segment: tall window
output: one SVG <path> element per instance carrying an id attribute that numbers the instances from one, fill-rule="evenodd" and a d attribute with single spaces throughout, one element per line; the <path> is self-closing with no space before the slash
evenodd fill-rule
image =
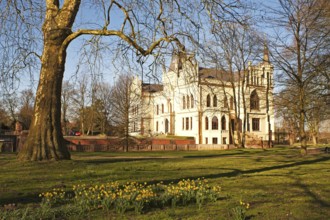
<path id="1" fill-rule="evenodd" d="M 224 99 L 224 106 L 222 107 L 226 108 L 230 107 L 228 105 L 228 100 L 226 96 Z"/>
<path id="2" fill-rule="evenodd" d="M 217 96 L 215 94 L 213 97 L 213 107 L 217 107 Z"/>
<path id="3" fill-rule="evenodd" d="M 215 115 L 212 119 L 212 130 L 218 130 L 218 119 Z"/>
<path id="4" fill-rule="evenodd" d="M 234 100 L 232 96 L 230 99 L 230 109 L 233 110 L 234 108 Z"/>
<path id="5" fill-rule="evenodd" d="M 184 122 L 184 118 L 182 118 L 182 130 L 184 130 L 184 126 L 185 126 Z"/>
<path id="6" fill-rule="evenodd" d="M 156 130 L 158 133 L 158 127 L 159 125 L 157 120 L 156 125 Z"/>
<path id="7" fill-rule="evenodd" d="M 186 130 L 189 130 L 189 119 L 190 118 L 186 117 Z"/>
<path id="8" fill-rule="evenodd" d="M 183 109 L 187 108 L 186 107 L 185 95 L 184 97 L 183 95 L 183 101 L 182 99 L 183 105 Z"/>
<path id="9" fill-rule="evenodd" d="M 208 103 L 206 103 L 207 107 L 210 107 L 211 105 L 211 99 L 209 94 L 208 93 L 207 98 L 206 102 Z"/>
<path id="10" fill-rule="evenodd" d="M 162 113 L 164 113 L 164 104 L 162 104 Z"/>
<path id="11" fill-rule="evenodd" d="M 194 99 L 192 93 L 191 95 L 191 101 L 190 99 L 191 103 L 191 108 L 194 108 Z"/>
<path id="12" fill-rule="evenodd" d="M 186 104 L 187 108 L 188 110 L 190 106 L 190 99 L 188 95 L 187 96 L 187 106 Z"/>
<path id="13" fill-rule="evenodd" d="M 258 118 L 252 118 L 252 130 L 255 131 L 260 131 L 260 119 Z"/>
<path id="14" fill-rule="evenodd" d="M 165 119 L 165 133 L 168 133 L 169 131 L 169 120 L 167 119 Z"/>
<path id="15" fill-rule="evenodd" d="M 226 120 L 225 116 L 222 116 L 221 121 L 221 128 L 222 130 L 226 130 Z"/>
<path id="16" fill-rule="evenodd" d="M 169 106 L 169 112 L 172 113 L 172 105 L 170 101 Z"/>
<path id="17" fill-rule="evenodd" d="M 205 130 L 208 130 L 209 128 L 209 122 L 208 117 L 205 117 Z"/>
<path id="18" fill-rule="evenodd" d="M 212 138 L 212 144 L 218 144 L 218 139 L 216 138 Z"/>
<path id="19" fill-rule="evenodd" d="M 156 106 L 157 116 L 159 113 L 159 105 Z"/>
<path id="20" fill-rule="evenodd" d="M 192 117 L 190 117 L 190 130 L 192 130 Z"/>
<path id="21" fill-rule="evenodd" d="M 251 94 L 250 99 L 250 109 L 253 110 L 259 110 L 259 98 L 257 93 L 255 89 Z"/>

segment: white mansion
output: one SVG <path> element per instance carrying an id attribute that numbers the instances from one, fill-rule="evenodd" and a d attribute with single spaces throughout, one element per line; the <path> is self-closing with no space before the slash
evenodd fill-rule
<path id="1" fill-rule="evenodd" d="M 170 134 L 178 136 L 187 136 L 194 137 L 196 144 L 231 144 L 241 136 L 243 129 L 247 137 L 253 137 L 263 141 L 272 140 L 274 128 L 273 92 L 273 67 L 269 62 L 267 49 L 264 54 L 264 61 L 256 65 L 249 63 L 248 70 L 239 72 L 232 73 L 211 68 L 206 68 L 200 67 L 193 56 L 182 55 L 173 55 L 171 63 L 168 71 L 163 73 L 162 78 L 163 84 L 148 84 L 144 83 L 136 77 L 134 80 L 134 86 L 140 96 L 141 102 L 137 102 L 132 108 L 131 122 L 131 134 L 155 135 L 160 134 Z M 234 120 L 236 117 L 239 121 L 236 125 L 236 130 L 234 133 Z M 233 132 L 229 132 L 231 128 Z"/>

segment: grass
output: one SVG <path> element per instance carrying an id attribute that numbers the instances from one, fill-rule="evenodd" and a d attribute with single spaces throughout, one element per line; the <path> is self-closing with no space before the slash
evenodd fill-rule
<path id="1" fill-rule="evenodd" d="M 301 150 L 283 147 L 264 150 L 260 149 L 241 149 L 220 151 L 135 152 L 121 153 L 107 152 L 85 153 L 72 153 L 72 161 L 50 162 L 18 162 L 14 154 L 0 154 L 0 207 L 14 202 L 19 207 L 32 206 L 40 201 L 39 193 L 50 190 L 55 187 L 64 187 L 69 191 L 74 184 L 84 183 L 89 184 L 99 184 L 111 181 L 118 181 L 123 184 L 129 181 L 156 183 L 161 181 L 165 183 L 176 182 L 182 179 L 195 179 L 202 177 L 208 179 L 211 185 L 220 185 L 222 189 L 222 198 L 216 202 L 207 204 L 199 211 L 194 204 L 182 207 L 159 209 L 152 209 L 142 215 L 135 215 L 129 212 L 124 217 L 128 219 L 231 219 L 232 209 L 242 200 L 251 204 L 247 212 L 248 219 L 330 219 L 330 155 L 325 153 L 303 156 L 299 155 Z M 124 218 L 113 213 L 110 217 L 99 211 L 93 211 L 93 218 Z"/>

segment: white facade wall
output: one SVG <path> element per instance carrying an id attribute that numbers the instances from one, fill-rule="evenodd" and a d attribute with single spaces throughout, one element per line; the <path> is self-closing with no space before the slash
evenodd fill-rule
<path id="1" fill-rule="evenodd" d="M 160 134 L 171 134 L 179 136 L 185 136 L 194 137 L 197 144 L 210 144 L 214 143 L 221 144 L 230 144 L 230 124 L 234 114 L 235 107 L 231 102 L 231 97 L 234 97 L 232 88 L 228 82 L 222 82 L 218 79 L 202 79 L 205 81 L 199 81 L 198 65 L 190 62 L 189 64 L 183 64 L 181 69 L 174 70 L 163 74 L 162 78 L 163 82 L 163 90 L 154 93 L 148 97 L 148 102 L 151 107 L 149 110 L 151 127 L 150 130 L 153 135 Z M 270 129 L 274 132 L 274 120 L 273 97 L 272 93 L 273 87 L 272 66 L 268 63 L 263 63 L 256 66 L 250 66 L 249 72 L 243 76 L 246 80 L 245 95 L 247 111 L 246 117 L 247 121 L 246 128 L 248 133 L 261 140 L 268 140 L 269 134 L 268 128 L 270 123 Z M 259 109 L 251 109 L 250 102 L 250 96 L 255 90 L 259 99 Z M 239 119 L 244 120 L 244 111 L 242 102 L 238 103 Z M 217 117 L 218 125 L 217 129 L 212 129 L 212 118 Z M 253 122 L 257 119 L 259 120 L 258 129 L 254 130 Z M 210 107 L 207 106 L 207 95 L 210 94 Z M 267 82 L 269 82 L 268 93 L 268 106 L 266 97 L 267 89 Z M 213 100 L 215 94 L 217 98 L 217 103 L 215 108 Z M 226 122 L 222 130 L 222 119 L 224 117 Z M 225 97 L 227 97 L 228 107 L 225 106 Z M 206 116 L 209 122 L 207 129 L 206 127 Z M 236 98 L 239 94 L 236 87 Z M 189 99 L 189 106 L 187 106 L 187 99 Z M 192 103 L 191 97 L 193 97 L 193 106 Z"/>

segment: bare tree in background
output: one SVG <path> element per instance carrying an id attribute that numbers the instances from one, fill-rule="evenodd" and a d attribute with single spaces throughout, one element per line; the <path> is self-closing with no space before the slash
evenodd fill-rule
<path id="1" fill-rule="evenodd" d="M 79 123 L 79 129 L 80 131 L 84 136 L 85 132 L 85 124 L 87 115 L 86 110 L 87 105 L 88 107 L 88 100 L 87 96 L 89 91 L 89 83 L 88 85 L 89 77 L 86 75 L 82 75 L 81 77 L 77 79 L 77 83 L 75 85 L 74 91 L 72 99 L 73 99 L 72 105 L 74 110 L 73 111 L 76 117 L 76 121 L 80 122 Z"/>
<path id="2" fill-rule="evenodd" d="M 18 115 L 18 120 L 22 123 L 23 129 L 28 129 L 30 126 L 32 120 L 33 114 L 34 99 L 35 99 L 32 89 L 27 89 L 22 91 L 21 91 L 19 99 L 20 100 L 18 110 L 17 117 Z"/>
<path id="3" fill-rule="evenodd" d="M 70 123 L 70 119 L 73 119 L 70 117 L 70 113 L 72 113 L 74 107 L 73 102 L 74 95 L 75 91 L 74 89 L 74 85 L 68 81 L 64 81 L 62 86 L 61 101 L 62 105 L 61 106 L 61 122 L 64 134 L 65 135 L 67 135 L 68 134 L 70 129 L 68 125 Z"/>
<path id="4" fill-rule="evenodd" d="M 108 134 L 111 130 L 110 131 L 111 123 L 111 112 L 113 111 L 112 106 L 113 106 L 111 98 L 111 86 L 107 83 L 99 83 L 97 87 L 96 97 L 98 105 L 97 104 L 98 108 L 96 109 L 98 112 L 98 122 L 99 130 L 101 134 Z"/>
<path id="5" fill-rule="evenodd" d="M 9 126 L 10 128 L 11 122 L 10 117 L 6 110 L 3 108 L 2 107 L 2 102 L 0 99 L 0 134 L 4 133 L 4 131 L 8 130 Z"/>
<path id="6" fill-rule="evenodd" d="M 206 60 L 213 65 L 217 69 L 222 90 L 224 104 L 221 106 L 223 111 L 227 107 L 228 117 L 233 123 L 229 122 L 229 128 L 230 136 L 237 141 L 236 145 L 243 147 L 245 146 L 245 137 L 247 129 L 247 109 L 249 106 L 247 101 L 249 97 L 250 92 L 247 86 L 246 77 L 250 69 L 248 63 L 258 60 L 261 61 L 260 55 L 262 50 L 263 43 L 257 33 L 253 28 L 251 14 L 248 10 L 249 6 L 237 1 L 231 1 L 232 10 L 230 12 L 231 16 L 224 21 L 220 19 L 223 9 L 216 1 L 208 1 L 207 8 L 211 29 L 210 42 L 202 48 Z M 229 103 L 231 99 L 233 103 L 231 110 Z M 230 87 L 231 93 L 227 92 L 226 87 Z M 233 117 L 230 111 L 234 112 Z M 244 118 L 239 118 L 241 114 Z M 243 109 L 243 114 L 240 113 Z"/>
<path id="7" fill-rule="evenodd" d="M 270 10 L 271 19 L 267 17 L 267 21 L 276 27 L 277 32 L 272 44 L 273 48 L 272 53 L 275 64 L 283 74 L 279 77 L 282 81 L 278 82 L 287 87 L 294 85 L 296 93 L 291 93 L 292 96 L 297 96 L 295 100 L 296 105 L 299 116 L 299 137 L 302 149 L 307 153 L 307 143 L 306 126 L 309 101 L 308 95 L 311 91 L 308 88 L 316 77 L 318 77 L 322 71 L 320 69 L 326 61 L 330 48 L 329 40 L 330 34 L 329 9 L 328 1 L 322 0 L 312 0 L 308 1 L 302 0 L 279 0 L 279 7 Z M 290 84 L 285 83 L 290 81 Z"/>
<path id="8" fill-rule="evenodd" d="M 134 77 L 131 75 L 125 74 L 119 76 L 111 92 L 111 104 L 112 102 L 111 122 L 116 128 L 120 136 L 124 137 L 125 142 L 125 146 L 124 151 L 127 152 L 129 145 L 129 136 L 132 131 L 133 125 L 132 117 L 134 113 L 133 112 L 134 107 L 141 106 L 142 99 L 141 98 L 141 92 L 140 88 L 134 86 Z"/>

